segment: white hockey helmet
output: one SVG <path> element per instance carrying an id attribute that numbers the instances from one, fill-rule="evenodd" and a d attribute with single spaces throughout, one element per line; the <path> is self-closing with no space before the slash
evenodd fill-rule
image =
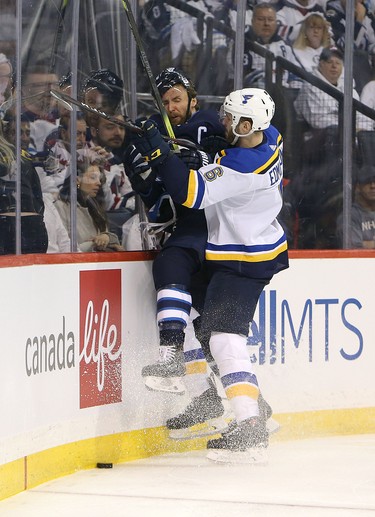
<path id="1" fill-rule="evenodd" d="M 275 103 L 267 91 L 257 88 L 247 88 L 231 92 L 225 99 L 222 108 L 223 115 L 229 112 L 232 116 L 232 128 L 233 132 L 237 137 L 242 136 L 247 136 L 255 131 L 260 131 L 268 128 L 275 112 Z M 246 135 L 240 135 L 236 132 L 236 128 L 242 117 L 252 119 L 253 126 L 251 131 Z"/>

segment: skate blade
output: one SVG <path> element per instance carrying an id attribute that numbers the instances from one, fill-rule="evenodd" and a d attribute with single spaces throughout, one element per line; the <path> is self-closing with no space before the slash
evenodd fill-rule
<path id="1" fill-rule="evenodd" d="M 271 418 L 268 419 L 266 423 L 266 428 L 269 434 L 270 435 L 276 433 L 280 430 L 281 426 L 278 422 L 271 417 Z"/>
<path id="2" fill-rule="evenodd" d="M 185 387 L 181 378 L 179 377 L 173 377 L 165 378 L 148 376 L 150 377 L 144 377 L 144 382 L 146 387 L 150 390 L 155 391 L 159 391 L 173 393 L 183 395 L 185 392 Z"/>
<path id="3" fill-rule="evenodd" d="M 206 421 L 184 429 L 172 429 L 169 433 L 169 437 L 174 440 L 185 440 L 218 434 L 227 429 L 228 425 L 225 419 L 221 417 L 212 419 Z"/>
<path id="4" fill-rule="evenodd" d="M 268 460 L 267 450 L 263 447 L 256 447 L 245 450 L 247 451 L 232 451 L 225 449 L 212 449 L 207 453 L 206 458 L 210 460 L 217 463 L 232 464 L 266 464 Z"/>

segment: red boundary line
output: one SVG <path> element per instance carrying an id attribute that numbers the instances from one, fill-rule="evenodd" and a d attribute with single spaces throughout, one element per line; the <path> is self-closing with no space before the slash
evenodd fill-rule
<path id="1" fill-rule="evenodd" d="M 93 263 L 113 262 L 144 261 L 153 260 L 156 252 L 148 251 L 131 251 L 127 252 L 96 253 L 77 253 L 55 254 L 36 254 L 14 255 L 4 256 L 0 257 L 0 268 L 18 267 L 34 265 L 64 264 Z"/>
<path id="2" fill-rule="evenodd" d="M 368 250 L 359 249 L 355 250 L 289 250 L 289 258 L 294 259 L 303 259 L 310 258 L 314 259 L 329 258 L 341 258 L 339 259 L 348 258 L 375 258 L 375 250 Z"/>
<path id="3" fill-rule="evenodd" d="M 4 256 L 0 256 L 0 268 L 18 267 L 34 265 L 94 263 L 112 262 L 145 261 L 153 260 L 157 252 L 153 251 L 127 251 L 129 252 L 93 253 L 40 254 L 10 255 Z M 289 257 L 292 259 L 329 259 L 333 258 L 337 259 L 354 258 L 375 258 L 375 250 L 289 250 Z"/>

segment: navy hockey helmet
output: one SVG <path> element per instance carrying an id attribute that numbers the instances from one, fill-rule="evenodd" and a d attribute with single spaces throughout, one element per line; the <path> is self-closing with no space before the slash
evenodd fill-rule
<path id="1" fill-rule="evenodd" d="M 177 84 L 184 86 L 188 93 L 190 99 L 195 98 L 197 94 L 195 87 L 191 80 L 183 74 L 183 72 L 174 67 L 170 67 L 165 69 L 157 75 L 155 80 L 157 88 L 161 96 L 162 96 L 171 88 Z"/>
<path id="2" fill-rule="evenodd" d="M 82 93 L 91 88 L 95 88 L 104 95 L 110 95 L 114 101 L 115 99 L 118 103 L 121 101 L 123 94 L 123 90 L 124 84 L 122 79 L 112 71 L 108 69 L 101 69 L 94 71 L 90 72 L 89 76 L 85 80 L 82 85 L 81 89 Z"/>

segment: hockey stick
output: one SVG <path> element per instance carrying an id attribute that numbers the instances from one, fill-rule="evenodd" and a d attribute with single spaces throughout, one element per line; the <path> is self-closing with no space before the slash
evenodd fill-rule
<path id="1" fill-rule="evenodd" d="M 0 107 L 0 117 L 1 119 L 3 113 L 4 115 L 8 109 L 9 111 L 15 104 L 17 99 L 14 95 L 8 99 L 1 104 Z M 36 99 L 39 97 L 45 96 L 51 93 L 52 92 L 40 91 L 42 92 L 34 93 L 36 94 L 22 96 L 21 99 L 22 101 L 32 99 Z"/>
<path id="2" fill-rule="evenodd" d="M 128 119 L 123 121 L 100 110 L 75 99 L 63 92 L 55 90 L 50 90 L 50 94 L 70 111 L 72 111 L 72 105 L 79 107 L 82 111 L 86 111 L 99 116 L 119 126 L 126 128 L 140 135 L 144 133 L 142 129 L 134 124 Z M 163 139 L 174 144 L 193 149 L 199 149 L 200 147 L 190 141 L 183 139 L 178 139 L 163 135 L 161 135 Z"/>
<path id="3" fill-rule="evenodd" d="M 151 87 L 167 133 L 171 140 L 175 138 L 174 132 L 160 95 L 149 61 L 145 52 L 144 48 L 133 13 L 130 5 L 129 0 L 121 0 L 127 16 L 130 28 L 134 37 L 138 49 L 142 64 L 147 76 Z"/>
<path id="4" fill-rule="evenodd" d="M 82 102 L 75 99 L 69 95 L 63 92 L 55 90 L 50 90 L 50 94 L 57 100 L 61 103 L 70 111 L 72 111 L 72 105 L 76 106 L 83 110 L 99 116 L 122 127 L 128 128 L 135 132 L 139 134 L 143 133 L 142 129 L 138 127 L 127 121 L 122 121 L 96 108 L 94 108 L 85 103 Z"/>
<path id="5" fill-rule="evenodd" d="M 62 0 L 61 4 L 61 8 L 59 11 L 59 18 L 58 25 L 53 44 L 51 54 L 51 58 L 49 68 L 49 73 L 55 73 L 56 69 L 57 52 L 61 43 L 62 36 L 64 24 L 64 20 L 67 6 L 68 4 L 68 0 Z"/>

